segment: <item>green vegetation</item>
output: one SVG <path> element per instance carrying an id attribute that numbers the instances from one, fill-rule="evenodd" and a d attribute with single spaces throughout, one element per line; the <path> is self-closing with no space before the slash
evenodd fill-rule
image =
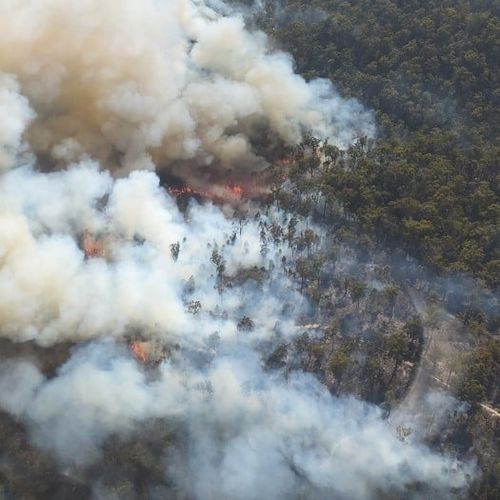
<path id="1" fill-rule="evenodd" d="M 471 352 L 465 361 L 468 368 L 466 376 L 460 389 L 460 395 L 464 399 L 475 405 L 482 401 L 494 399 L 498 390 L 498 380 L 500 380 L 500 343 L 495 340 L 489 340 L 488 342 Z"/>
<path id="2" fill-rule="evenodd" d="M 328 173 L 316 179 L 324 194 L 335 197 L 360 223 L 370 236 L 386 244 L 396 244 L 437 271 L 470 273 L 495 290 L 500 286 L 500 180 L 498 135 L 500 92 L 498 73 L 500 25 L 498 4 L 492 1 L 423 1 L 357 0 L 350 2 L 335 0 L 284 0 L 279 11 L 275 2 L 269 2 L 258 18 L 258 23 L 295 57 L 299 71 L 309 78 L 321 77 L 330 78 L 344 95 L 357 97 L 375 112 L 379 135 L 375 145 L 362 141 L 345 153 L 333 150 Z M 283 12 L 298 14 L 281 17 Z M 303 164 L 303 173 L 311 167 Z"/>

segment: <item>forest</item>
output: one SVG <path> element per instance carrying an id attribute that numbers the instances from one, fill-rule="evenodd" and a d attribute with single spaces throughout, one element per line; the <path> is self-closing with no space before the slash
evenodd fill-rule
<path id="1" fill-rule="evenodd" d="M 304 2 L 289 0 L 280 3 L 268 2 L 257 17 L 257 23 L 294 56 L 299 72 L 310 78 L 330 78 L 343 94 L 358 98 L 375 112 L 379 135 L 375 144 L 362 144 L 346 153 L 352 160 L 346 169 L 342 157 L 328 176 L 318 181 L 325 190 L 332 190 L 368 233 L 385 244 L 397 244 L 438 272 L 467 273 L 482 280 L 487 287 L 498 290 L 500 275 L 500 177 L 498 133 L 500 95 L 498 62 L 500 58 L 499 42 L 500 36 L 499 5 L 492 1 L 320 1 Z"/>

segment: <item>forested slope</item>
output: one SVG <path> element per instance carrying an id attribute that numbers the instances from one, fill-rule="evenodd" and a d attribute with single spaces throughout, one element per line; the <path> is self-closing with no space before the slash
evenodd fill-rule
<path id="1" fill-rule="evenodd" d="M 354 96 L 375 113 L 378 130 L 376 141 L 362 139 L 345 152 L 328 146 L 311 155 L 318 143 L 313 139 L 307 139 L 303 149 L 294 153 L 286 182 L 291 182 L 293 197 L 281 189 L 282 170 L 277 166 L 277 199 L 291 210 L 317 215 L 341 241 L 348 241 L 369 259 L 378 252 L 409 255 L 429 269 L 429 274 L 400 280 L 414 290 L 434 282 L 437 275 L 458 281 L 469 275 L 477 282 L 466 281 L 460 292 L 468 298 L 451 303 L 458 288 L 453 284 L 442 288 L 447 290 L 437 302 L 462 321 L 462 325 L 443 314 L 444 327 L 434 325 L 428 311 L 434 307 L 433 291 L 428 296 L 428 310 L 424 322 L 430 341 L 419 361 L 424 370 L 441 365 L 442 373 L 432 375 L 425 383 L 450 380 L 444 373 L 461 373 L 459 384 L 446 387 L 470 406 L 466 414 L 449 424 L 441 445 L 464 453 L 474 449 L 482 473 L 470 496 L 489 500 L 499 496 L 499 463 L 498 379 L 500 367 L 498 301 L 493 294 L 486 315 L 472 288 L 479 286 L 497 292 L 500 286 L 500 228 L 499 107 L 500 101 L 499 74 L 500 7 L 492 1 L 366 1 L 287 0 L 265 3 L 256 17 L 256 25 L 268 32 L 280 47 L 294 55 L 298 71 L 308 78 L 329 78 L 344 96 Z M 396 359 L 405 351 L 405 363 L 411 362 L 411 335 L 400 344 L 390 336 L 381 336 L 384 345 L 368 352 L 364 371 L 354 368 L 343 380 L 338 365 L 343 366 L 341 354 L 352 351 L 337 348 L 335 358 L 326 363 L 325 381 L 331 376 L 349 392 L 357 392 L 345 382 L 361 377 L 358 386 L 364 389 L 378 380 L 391 380 L 391 376 L 379 378 L 378 359 Z M 447 338 L 437 361 L 429 359 L 429 345 L 435 346 L 444 331 Z M 398 392 L 385 381 L 382 407 Z M 368 302 L 356 310 L 355 317 L 360 318 L 369 307 Z M 462 354 L 448 349 L 453 344 Z M 355 297 L 355 283 L 350 297 Z"/>
<path id="2" fill-rule="evenodd" d="M 309 78 L 322 77 L 330 78 L 344 95 L 355 96 L 375 111 L 379 136 L 374 146 L 368 144 L 349 154 L 348 161 L 339 162 L 328 178 L 321 180 L 345 205 L 371 234 L 386 244 L 395 243 L 439 272 L 466 272 L 480 278 L 489 288 L 498 288 L 500 271 L 499 230 L 498 106 L 500 98 L 498 71 L 500 27 L 497 4 L 491 1 L 379 1 L 357 0 L 352 2 L 317 0 L 310 2 L 287 0 L 279 4 L 270 1 L 258 14 L 257 23 L 285 49 L 293 54 L 300 72 Z"/>

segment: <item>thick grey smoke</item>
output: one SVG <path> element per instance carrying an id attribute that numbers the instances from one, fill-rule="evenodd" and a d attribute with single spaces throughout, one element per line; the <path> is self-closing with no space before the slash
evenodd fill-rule
<path id="1" fill-rule="evenodd" d="M 266 265 L 266 260 L 261 253 L 260 229 L 258 223 L 246 224 L 233 245 L 225 243 L 239 230 L 238 225 L 213 206 L 193 206 L 187 213 L 190 222 L 186 222 L 171 198 L 160 188 L 157 176 L 149 172 L 135 172 L 113 183 L 107 173 L 98 171 L 95 165 L 85 163 L 61 172 L 42 174 L 25 167 L 14 170 L 0 177 L 0 315 L 1 335 L 17 340 L 32 340 L 44 345 L 67 340 L 81 340 L 107 335 L 121 337 L 136 327 L 146 336 L 157 335 L 182 338 L 193 329 L 193 316 L 187 312 L 183 299 L 183 290 L 191 275 L 200 286 L 195 298 L 211 311 L 222 300 L 214 291 L 214 267 L 209 259 L 217 244 L 226 263 L 227 273 L 234 274 L 238 269 Z M 247 313 L 268 311 L 271 320 L 283 297 L 244 297 L 231 299 L 230 305 Z M 84 231 L 91 231 L 100 242 L 103 258 L 86 260 L 84 251 L 79 248 L 79 241 Z M 211 319 L 207 326 L 224 334 L 228 327 Z M 179 258 L 174 262 L 171 257 L 171 245 L 180 244 Z M 286 256 L 292 250 L 278 248 L 275 252 Z M 279 287 L 278 275 L 272 286 Z M 259 328 L 253 337 L 261 336 Z"/>
<path id="2" fill-rule="evenodd" d="M 47 347 L 64 343 L 73 346 L 70 357 L 53 373 L 47 373 L 40 358 L 3 360 L 0 369 L 0 408 L 24 423 L 34 444 L 52 454 L 66 473 L 99 461 L 107 440 L 140 431 L 148 420 L 166 420 L 186 438 L 182 446 L 165 446 L 165 475 L 184 497 L 200 499 L 307 498 L 372 498 L 381 492 L 419 498 L 444 498 L 455 488 L 464 488 L 474 467 L 432 451 L 418 440 L 402 442 L 377 408 L 349 398 L 336 399 L 311 375 L 269 369 L 264 361 L 276 347 L 302 334 L 299 319 L 309 306 L 288 272 L 298 253 L 283 236 L 271 235 L 271 227 L 287 227 L 291 216 L 272 208 L 265 215 L 249 204 L 247 219 L 233 218 L 232 208 L 193 203 L 182 213 L 149 168 L 185 159 L 198 166 L 212 163 L 240 166 L 255 155 L 251 144 L 255 130 L 264 125 L 286 142 L 297 142 L 305 130 L 343 146 L 374 129 L 370 118 L 355 101 L 343 101 L 326 81 L 306 82 L 294 73 L 291 59 L 284 54 L 270 52 L 265 35 L 246 31 L 241 17 L 222 15 L 202 2 L 137 0 L 27 1 L 6 0 L 0 3 L 0 213 L 0 336 L 16 343 L 29 342 Z M 155 368 L 141 365 L 129 346 L 144 340 L 161 351 Z M 310 221 L 298 220 L 296 234 L 312 227 Z M 122 167 L 122 176 L 112 177 L 115 167 Z"/>
<path id="3" fill-rule="evenodd" d="M 201 1 L 175 0 L 90 0 L 82 2 L 46 0 L 22 2 L 7 0 L 0 3 L 0 71 L 6 74 L 0 80 L 0 104 L 13 118 L 7 129 L 0 132 L 0 147 L 8 150 L 17 145 L 21 126 L 32 118 L 27 138 L 33 150 L 53 166 L 91 155 L 110 168 L 141 169 L 168 165 L 175 160 L 186 160 L 197 165 L 218 163 L 235 168 L 255 159 L 251 143 L 256 128 L 265 126 L 287 143 L 297 143 L 304 130 L 344 147 L 361 135 L 373 135 L 373 118 L 355 101 L 342 99 L 328 81 L 318 80 L 308 83 L 293 72 L 293 62 L 287 54 L 271 51 L 264 33 L 247 31 L 242 17 L 236 14 L 223 16 Z M 26 105 L 26 100 L 36 114 L 36 119 Z"/>

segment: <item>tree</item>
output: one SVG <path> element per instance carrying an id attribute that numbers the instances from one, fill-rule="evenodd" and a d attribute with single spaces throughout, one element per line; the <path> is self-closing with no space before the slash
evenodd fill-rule
<path id="1" fill-rule="evenodd" d="M 255 325 L 253 321 L 247 316 L 243 316 L 238 322 L 237 327 L 238 330 L 244 332 L 249 332 L 253 330 Z"/>
<path id="2" fill-rule="evenodd" d="M 340 381 L 345 371 L 351 362 L 350 354 L 344 349 L 339 349 L 333 353 L 328 361 L 328 371 L 330 372 Z"/>
<path id="3" fill-rule="evenodd" d="M 175 263 L 178 259 L 180 251 L 180 244 L 181 243 L 177 242 L 170 245 L 170 249 L 172 258 L 173 259 Z"/>
<path id="4" fill-rule="evenodd" d="M 196 300 L 193 300 L 188 303 L 187 311 L 191 314 L 196 315 L 200 312 L 200 311 L 202 308 L 201 302 Z"/>
<path id="5" fill-rule="evenodd" d="M 359 301 L 366 295 L 367 289 L 366 285 L 360 282 L 356 282 L 350 285 L 350 292 L 352 300 L 359 306 Z"/>
<path id="6" fill-rule="evenodd" d="M 408 339 L 406 335 L 402 332 L 397 332 L 387 336 L 384 340 L 384 346 L 386 355 L 394 361 L 394 365 L 392 373 L 389 380 L 389 385 L 394 378 L 401 363 L 408 357 L 409 351 Z"/>
<path id="7" fill-rule="evenodd" d="M 217 247 L 213 249 L 211 256 L 211 261 L 215 266 L 218 279 L 222 278 L 225 271 L 225 262 L 222 255 L 219 251 Z"/>

